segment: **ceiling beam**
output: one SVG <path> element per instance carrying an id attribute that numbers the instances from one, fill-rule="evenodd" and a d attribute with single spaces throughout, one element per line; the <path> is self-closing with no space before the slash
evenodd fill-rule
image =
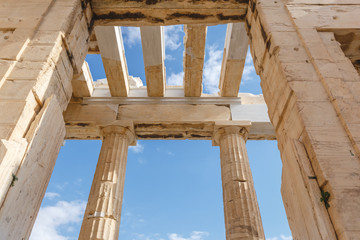
<path id="1" fill-rule="evenodd" d="M 164 61 L 165 57 L 165 51 L 163 31 L 164 31 L 162 26 L 148 26 L 146 27 L 140 27 L 143 54 L 145 71 L 146 82 L 148 95 L 150 97 L 163 97 L 165 93 L 165 80 L 166 82 Z"/>
<path id="2" fill-rule="evenodd" d="M 74 76 L 72 80 L 73 96 L 76 97 L 91 97 L 94 89 L 93 79 L 87 63 L 88 62 L 84 61 L 81 73 Z"/>
<path id="3" fill-rule="evenodd" d="M 187 97 L 200 97 L 202 92 L 202 80 L 203 70 L 205 51 L 205 47 L 207 27 L 204 25 L 184 25 L 185 38 L 184 39 L 184 95 Z"/>
<path id="4" fill-rule="evenodd" d="M 111 96 L 124 97 L 128 96 L 129 89 L 128 76 L 128 72 L 122 38 L 121 31 L 121 27 L 105 27 L 95 27 L 96 38 L 102 59 L 108 83 L 110 90 Z"/>
<path id="5" fill-rule="evenodd" d="M 223 24 L 233 22 L 245 21 L 246 15 L 249 0 L 196 0 L 184 0 L 180 1 L 176 0 L 138 0 L 134 1 L 124 0 L 92 0 L 91 3 L 96 26 L 97 25 L 127 26 L 164 25 L 189 24 Z"/>
<path id="6" fill-rule="evenodd" d="M 219 84 L 220 95 L 224 97 L 236 97 L 239 91 L 240 85 L 245 63 L 248 46 L 248 38 L 244 23 L 230 23 L 227 27 L 227 31 L 226 35 L 222 65 Z"/>
<path id="7" fill-rule="evenodd" d="M 100 54 L 99 48 L 98 45 L 96 38 L 95 31 L 92 31 L 91 35 L 90 36 L 89 43 L 88 54 Z"/>

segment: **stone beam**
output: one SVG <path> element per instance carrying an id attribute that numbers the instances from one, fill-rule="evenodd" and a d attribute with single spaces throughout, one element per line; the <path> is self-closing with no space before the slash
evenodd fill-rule
<path id="1" fill-rule="evenodd" d="M 66 139 L 101 139 L 100 127 L 118 122 L 123 125 L 126 122 L 133 122 L 136 134 L 138 139 L 197 139 L 210 140 L 213 135 L 215 122 L 223 122 L 230 125 L 235 125 L 239 121 L 251 121 L 252 125 L 249 132 L 249 139 L 254 140 L 267 139 L 271 140 L 275 139 L 274 130 L 268 118 L 266 105 L 264 103 L 261 95 L 257 96 L 246 95 L 242 98 L 235 100 L 222 101 L 221 105 L 216 105 L 216 101 L 219 104 L 218 97 L 212 100 L 200 98 L 149 98 L 132 98 L 112 99 L 112 101 L 86 101 L 86 104 L 79 103 L 70 103 L 68 108 L 64 114 L 67 132 Z"/>
<path id="2" fill-rule="evenodd" d="M 200 97 L 202 92 L 202 80 L 203 70 L 205 51 L 205 47 L 207 27 L 204 25 L 185 25 L 184 28 L 185 33 L 184 44 L 184 95 L 187 97 Z"/>
<path id="3" fill-rule="evenodd" d="M 89 43 L 88 54 L 100 54 L 100 52 L 97 41 L 95 33 L 95 31 L 93 31 L 90 36 Z"/>
<path id="4" fill-rule="evenodd" d="M 93 79 L 88 65 L 86 61 L 85 60 L 80 73 L 81 74 L 74 75 L 74 76 L 71 83 L 72 84 L 73 92 L 73 96 L 76 97 L 91 97 L 92 93 L 94 89 Z"/>
<path id="5" fill-rule="evenodd" d="M 129 89 L 128 78 L 128 73 L 125 55 L 120 27 L 113 27 L 95 27 L 96 38 L 97 40 L 104 67 L 108 82 L 110 90 L 112 96 L 118 96 L 127 97 Z"/>
<path id="6" fill-rule="evenodd" d="M 165 67 L 164 63 L 165 57 L 165 51 L 163 31 L 163 27 L 159 26 L 151 26 L 147 27 L 140 27 L 143 54 L 146 79 L 146 81 L 148 96 L 153 97 L 163 97 L 165 93 L 165 83 L 166 79 L 165 74 Z"/>
<path id="7" fill-rule="evenodd" d="M 102 25 L 136 26 L 153 25 L 164 25 L 187 24 L 223 24 L 231 22 L 235 22 L 244 21 L 247 12 L 248 0 L 220 0 L 216 1 L 210 0 L 201 0 L 195 1 L 191 0 L 177 1 L 178 0 L 156 1 L 140 0 L 136 1 L 120 0 L 93 0 L 91 2 L 96 25 Z"/>
<path id="8" fill-rule="evenodd" d="M 242 75 L 244 68 L 245 62 L 248 46 L 248 38 L 244 23 L 232 23 L 227 25 L 227 30 L 224 49 L 224 54 L 221 71 L 219 85 L 220 92 L 221 96 L 228 97 L 236 97 L 239 91 Z"/>

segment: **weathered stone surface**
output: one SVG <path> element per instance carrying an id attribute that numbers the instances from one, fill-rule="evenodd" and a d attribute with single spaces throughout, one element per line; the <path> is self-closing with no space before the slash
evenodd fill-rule
<path id="1" fill-rule="evenodd" d="M 199 0 L 195 1 L 189 0 L 179 1 L 175 0 L 165 1 L 147 1 L 145 0 L 133 1 L 96 0 L 92 2 L 92 8 L 94 12 L 95 23 L 99 25 L 103 25 L 124 26 L 128 25 L 132 26 L 155 25 L 195 24 L 222 24 L 232 22 L 244 21 L 246 14 L 246 10 L 248 1 L 242 0 L 220 0 L 216 1 L 210 0 Z"/>
<path id="2" fill-rule="evenodd" d="M 110 91 L 112 96 L 119 97 L 128 97 L 129 88 L 128 71 L 126 61 L 125 54 L 120 27 L 96 27 L 95 29 L 97 41 L 98 43 L 104 67 L 106 73 Z"/>
<path id="3" fill-rule="evenodd" d="M 245 27 L 245 23 L 237 23 L 233 24 L 228 24 L 225 42 L 224 51 L 220 76 L 219 87 L 220 91 L 220 95 L 226 97 L 234 97 L 238 96 L 239 89 L 244 68 L 246 56 L 248 49 L 248 38 Z"/>
<path id="4" fill-rule="evenodd" d="M 42 109 L 31 125 L 26 137 L 28 146 L 23 139 L 22 148 L 14 148 L 12 152 L 14 155 L 9 159 L 4 158 L 0 165 L 1 173 L 1 178 L 5 180 L 2 186 L 7 187 L 6 195 L 1 190 L 0 225 L 1 236 L 5 239 L 28 239 L 43 197 L 45 193 L 57 156 L 64 139 L 65 133 L 65 128 L 60 107 L 55 96 L 46 101 Z M 13 181 L 12 173 L 19 179 L 17 181 Z M 24 158 L 21 154 L 25 152 Z"/>
<path id="5" fill-rule="evenodd" d="M 166 77 L 165 64 L 164 66 L 165 56 L 164 31 L 163 26 L 150 26 L 146 27 L 140 27 L 143 54 L 145 70 L 146 81 L 148 96 L 151 97 L 164 97 L 165 93 Z"/>
<path id="6" fill-rule="evenodd" d="M 74 76 L 71 82 L 72 86 L 73 94 L 74 97 L 91 97 L 92 94 L 94 89 L 93 79 L 88 65 L 86 61 L 85 61 L 82 67 L 82 69 L 81 73 Z"/>
<path id="7" fill-rule="evenodd" d="M 25 138 L 20 138 L 22 139 L 10 141 L 5 140 L 1 140 L 0 145 L 0 178 L 2 183 L 0 187 L 0 205 L 4 203 L 5 198 L 10 186 L 13 179 L 12 174 L 16 174 L 18 168 L 24 155 L 28 143 Z"/>
<path id="8" fill-rule="evenodd" d="M 184 30 L 185 34 L 184 41 L 184 56 L 183 60 L 184 70 L 184 95 L 187 97 L 200 97 L 202 92 L 202 83 L 203 69 L 205 53 L 205 45 L 206 39 L 207 27 L 203 25 L 184 25 Z"/>
<path id="9" fill-rule="evenodd" d="M 71 82 L 74 70 L 80 69 L 85 58 L 90 27 L 88 19 L 91 15 L 84 13 L 87 4 L 81 5 L 81 1 L 71 0 L 37 0 L 31 1 L 21 0 L 14 2 L 5 0 L 0 3 L 0 35 L 4 37 L 0 42 L 0 180 L 0 239 L 28 239 L 53 169 L 58 152 L 64 138 L 65 126 L 62 115 L 72 95 L 72 89 Z M 14 178 L 12 174 L 19 179 L 11 187 Z M 3 29 L 8 29 L 6 35 L 2 35 Z"/>
<path id="10" fill-rule="evenodd" d="M 227 127 L 221 128 L 214 133 L 214 140 L 216 144 L 220 146 L 221 173 L 222 177 L 223 197 L 225 218 L 226 238 L 228 240 L 254 239 L 265 240 L 259 209 L 257 202 L 250 166 L 246 150 L 245 142 L 247 137 L 247 132 L 246 128 L 235 126 L 231 126 Z"/>
<path id="11" fill-rule="evenodd" d="M 119 230 L 124 186 L 126 167 L 128 146 L 134 141 L 134 134 L 128 128 L 117 126 L 108 126 L 103 129 L 103 142 L 89 197 L 79 237 L 80 240 L 86 240 L 90 239 L 99 240 L 114 240 L 118 239 Z"/>
<path id="12" fill-rule="evenodd" d="M 356 239 L 360 231 L 359 207 L 360 145 L 360 84 L 359 21 L 360 3 L 356 0 L 309 0 L 191 1 L 135 1 L 93 0 L 90 7 L 88 1 L 66 0 L 21 0 L 17 1 L 3 0 L 0 5 L 0 181 L 0 226 L 1 238 L 17 240 L 28 237 L 48 181 L 65 130 L 61 114 L 66 108 L 67 137 L 86 139 L 100 138 L 100 127 L 111 124 L 117 125 L 134 122 L 134 133 L 141 139 L 212 139 L 217 120 L 233 126 L 237 120 L 253 121 L 249 136 L 273 139 L 275 131 L 283 163 L 283 176 L 282 193 L 289 222 L 294 239 Z M 259 118 L 245 98 L 235 103 L 243 110 L 237 112 L 234 104 L 212 103 L 205 106 L 184 101 L 183 96 L 201 98 L 201 78 L 206 24 L 215 24 L 245 21 L 255 68 L 261 79 L 261 85 L 272 125 L 267 121 L 254 121 Z M 262 239 L 263 235 L 249 168 L 246 160 L 245 141 L 241 134 L 225 133 L 221 144 L 227 239 Z M 124 54 L 120 45 L 116 53 L 109 42 L 119 43 L 119 32 L 101 43 L 101 36 L 98 40 L 111 90 L 104 86 L 92 97 L 92 82 L 90 74 L 82 78 L 82 73 L 88 72 L 83 64 L 90 40 L 93 24 L 141 26 L 147 88 L 133 90 L 131 95 L 127 85 L 127 72 Z M 173 92 L 166 94 L 163 34 L 160 25 L 189 24 L 185 44 L 185 92 L 179 88 L 181 103 L 167 105 L 169 100 L 180 96 Z M 227 44 L 220 84 L 220 95 L 238 98 L 237 93 L 244 59 L 236 53 L 246 54 L 246 38 L 241 46 Z M 84 225 L 100 238 L 116 239 L 120 210 L 101 206 L 94 218 L 85 218 Z M 155 105 L 146 101 L 136 105 L 127 98 L 114 103 L 110 96 L 117 96 L 160 97 Z M 329 209 L 320 202 L 321 192 L 330 192 Z M 13 173 L 19 177 L 19 182 L 10 188 Z M 125 150 L 113 155 L 124 160 Z M 92 206 L 102 199 L 96 197 L 88 203 Z M 128 141 L 123 139 L 117 145 L 127 147 Z M 106 216 L 116 216 L 113 221 L 102 217 L 103 211 Z M 117 188 L 116 194 L 121 195 L 123 190 Z M 247 171 L 236 172 L 238 166 Z M 97 100 L 106 102 L 98 105 L 94 104 Z M 94 189 L 100 183 L 94 180 Z M 68 108 L 72 96 L 76 96 Z M 121 205 L 118 198 L 114 204 Z M 113 237 L 105 235 L 111 232 Z M 246 198 L 239 191 L 244 191 Z M 239 217 L 244 212 L 246 217 Z"/>
<path id="13" fill-rule="evenodd" d="M 262 79 L 261 84 L 265 100 L 269 110 L 269 116 L 275 128 L 283 163 L 282 193 L 293 237 L 297 239 L 333 239 L 341 237 L 347 239 L 360 229 L 358 217 L 353 214 L 358 197 L 358 177 L 360 173 L 357 123 L 360 107 L 357 94 L 353 94 L 357 84 L 346 83 L 359 81 L 356 70 L 336 41 L 344 37 L 344 32 L 338 32 L 338 39 L 334 35 L 335 29 L 356 29 L 359 23 L 350 19 L 359 14 L 359 6 L 352 3 L 340 1 L 309 1 L 293 0 L 291 1 L 255 1 L 250 1 L 248 20 L 251 48 L 256 69 Z M 319 190 L 330 193 L 330 209 L 325 209 L 319 203 Z M 313 173 L 316 181 L 312 182 L 307 178 Z M 347 194 L 347 202 L 343 197 L 345 190 Z M 348 87 L 354 85 L 354 90 Z M 339 209 L 340 201 L 343 207 Z M 293 159 L 297 159 L 297 165 Z"/>
<path id="14" fill-rule="evenodd" d="M 188 121 L 191 122 L 202 121 L 213 121 L 230 120 L 230 109 L 226 107 L 222 106 L 200 105 L 145 105 L 147 106 L 139 105 L 128 105 L 126 106 L 120 106 L 117 119 L 120 120 L 131 120 L 136 121 L 140 120 L 142 121 L 146 119 L 149 122 Z"/>

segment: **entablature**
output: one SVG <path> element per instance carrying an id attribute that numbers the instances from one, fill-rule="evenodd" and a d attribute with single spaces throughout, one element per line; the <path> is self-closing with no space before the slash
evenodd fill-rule
<path id="1" fill-rule="evenodd" d="M 195 1 L 191 0 L 131 0 L 92 0 L 91 4 L 96 25 L 127 26 L 164 25 L 187 24 L 222 24 L 234 22 L 244 21 L 246 16 L 248 4 L 249 0 L 199 0 Z"/>
<path id="2" fill-rule="evenodd" d="M 66 139 L 101 139 L 100 129 L 105 126 L 110 125 L 129 125 L 133 126 L 137 139 L 178 139 L 211 140 L 217 123 L 232 125 L 240 125 L 244 122 L 251 123 L 249 134 L 249 140 L 271 140 L 275 139 L 275 133 L 267 114 L 267 108 L 262 96 L 263 95 L 241 94 L 236 98 L 227 98 L 215 96 L 199 97 L 176 97 L 176 93 L 184 93 L 183 89 L 174 88 L 170 88 L 166 91 L 173 97 L 163 97 L 159 98 L 151 97 L 115 97 L 97 96 L 75 100 L 70 103 L 64 115 L 67 130 Z"/>

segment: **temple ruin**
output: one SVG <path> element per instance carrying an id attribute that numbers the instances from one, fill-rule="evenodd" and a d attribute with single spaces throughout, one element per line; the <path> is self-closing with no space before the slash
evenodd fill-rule
<path id="1" fill-rule="evenodd" d="M 195 139 L 212 140 L 214 145 L 220 146 L 220 153 L 226 235 L 226 240 L 265 239 L 245 145 L 246 140 L 277 139 L 283 165 L 281 192 L 293 238 L 297 240 L 340 239 L 338 240 L 360 240 L 360 0 L 91 0 L 0 0 L 0 240 L 28 239 L 50 179 L 60 147 L 65 139 L 103 139 L 102 147 L 82 225 L 79 239 L 118 239 L 128 145 L 135 145 L 137 139 Z M 207 95 L 202 92 L 202 81 L 206 30 L 209 25 L 228 24 L 219 87 L 219 95 Z M 183 24 L 186 36 L 184 42 L 184 81 L 182 87 L 166 86 L 164 58 L 163 26 Z M 119 26 L 140 26 L 146 79 L 146 87 L 130 87 L 130 80 Z M 262 95 L 238 94 L 248 45 L 250 49 L 256 71 L 261 78 Z M 101 53 L 108 83 L 95 87 L 85 58 L 88 53 Z"/>

